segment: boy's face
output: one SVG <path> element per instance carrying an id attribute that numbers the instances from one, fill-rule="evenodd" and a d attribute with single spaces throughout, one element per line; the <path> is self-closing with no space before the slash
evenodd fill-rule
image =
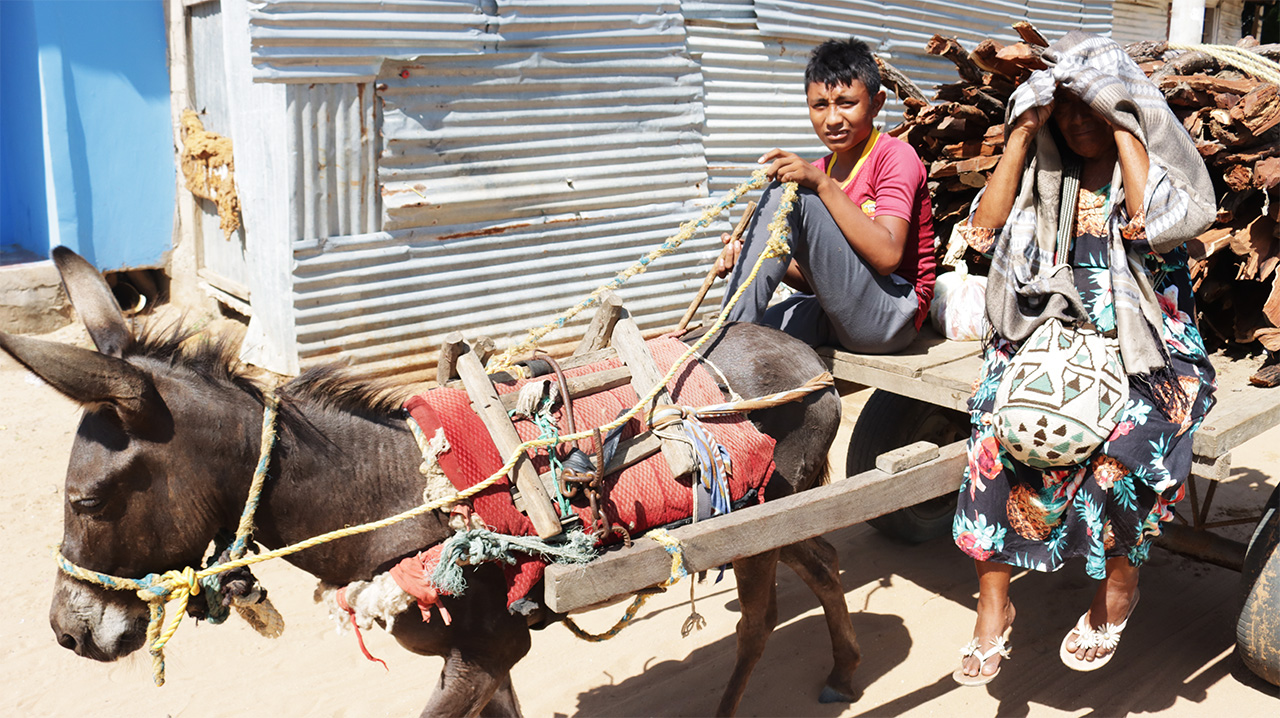
<path id="1" fill-rule="evenodd" d="M 834 152 L 847 154 L 867 139 L 871 132 L 874 119 L 884 104 L 886 95 L 883 88 L 871 97 L 863 83 L 855 78 L 850 85 L 826 85 L 818 83 L 809 84 L 806 91 L 810 117 L 815 133 L 827 148 Z"/>

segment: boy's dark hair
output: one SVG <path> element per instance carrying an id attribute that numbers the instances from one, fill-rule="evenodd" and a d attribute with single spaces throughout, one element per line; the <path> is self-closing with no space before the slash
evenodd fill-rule
<path id="1" fill-rule="evenodd" d="M 850 36 L 847 40 L 827 40 L 816 47 L 811 53 L 805 73 L 805 87 L 817 83 L 829 86 L 850 85 L 854 79 L 859 80 L 867 90 L 868 94 L 873 96 L 879 91 L 881 84 L 881 76 L 873 55 L 866 43 Z"/>

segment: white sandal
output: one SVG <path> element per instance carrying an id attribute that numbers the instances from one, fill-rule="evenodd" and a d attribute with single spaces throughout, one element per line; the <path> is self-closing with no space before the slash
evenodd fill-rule
<path id="1" fill-rule="evenodd" d="M 1010 656 L 1011 647 L 1006 640 L 1011 631 L 1011 627 L 1000 636 L 996 638 L 991 648 L 984 652 L 980 650 L 981 639 L 975 636 L 970 642 L 960 649 L 961 661 L 971 656 L 975 656 L 979 659 L 978 674 L 971 676 L 965 674 L 963 665 L 953 672 L 953 679 L 959 684 L 965 686 L 981 686 L 990 682 L 1002 671 L 999 665 L 994 673 L 987 675 L 982 672 L 987 661 L 997 655 L 1007 660 Z"/>
<path id="2" fill-rule="evenodd" d="M 1100 669 L 1108 663 L 1115 654 L 1123 632 L 1139 600 L 1139 595 L 1136 590 L 1126 617 L 1118 624 L 1107 623 L 1097 630 L 1093 629 L 1089 621 L 1089 610 L 1085 612 L 1064 638 L 1060 647 L 1060 658 L 1067 667 L 1084 672 Z M 1067 646 L 1073 632 L 1079 636 L 1076 650 L 1092 648 L 1101 648 L 1108 651 L 1105 655 L 1091 661 L 1078 658 L 1075 652 L 1068 650 Z"/>

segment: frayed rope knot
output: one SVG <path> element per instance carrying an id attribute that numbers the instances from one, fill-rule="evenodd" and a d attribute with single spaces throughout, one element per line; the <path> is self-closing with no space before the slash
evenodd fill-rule
<path id="1" fill-rule="evenodd" d="M 539 556 L 555 563 L 586 564 L 596 557 L 595 538 L 581 530 L 571 531 L 552 541 L 545 541 L 533 536 L 516 536 L 496 533 L 487 529 L 471 529 L 456 533 L 443 543 L 439 563 L 433 574 L 431 580 L 438 590 L 455 596 L 462 595 L 467 589 L 462 567 L 496 560 L 513 565 L 516 561 L 514 552 Z"/>

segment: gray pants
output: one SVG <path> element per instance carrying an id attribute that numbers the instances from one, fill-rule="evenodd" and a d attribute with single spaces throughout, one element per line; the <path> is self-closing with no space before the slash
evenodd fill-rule
<path id="1" fill-rule="evenodd" d="M 897 274 L 881 275 L 852 249 L 820 198 L 813 191 L 801 188 L 789 217 L 791 257 L 768 258 L 727 319 L 773 326 L 813 346 L 837 345 L 856 353 L 893 353 L 906 347 L 917 336 L 914 320 L 918 305 L 915 288 Z M 768 227 L 781 199 L 782 187 L 776 182 L 766 188 L 744 237 L 744 247 L 731 274 L 724 298 L 726 304 L 749 275 L 768 239 Z M 769 302 L 793 257 L 815 294 L 798 293 L 769 307 Z"/>

